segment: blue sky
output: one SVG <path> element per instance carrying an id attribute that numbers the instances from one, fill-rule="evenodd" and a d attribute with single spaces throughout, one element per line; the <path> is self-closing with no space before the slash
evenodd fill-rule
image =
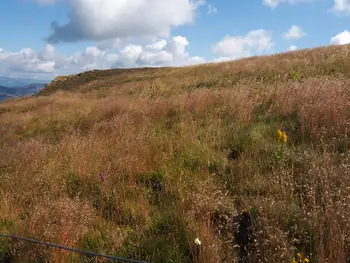
<path id="1" fill-rule="evenodd" d="M 87 70 L 120 67 L 164 66 L 181 66 L 209 62 L 226 61 L 254 55 L 262 55 L 332 44 L 350 44 L 350 0 L 1 0 L 0 8 L 0 76 L 23 77 L 33 77 L 41 79 L 50 79 L 58 75 L 71 74 Z"/>

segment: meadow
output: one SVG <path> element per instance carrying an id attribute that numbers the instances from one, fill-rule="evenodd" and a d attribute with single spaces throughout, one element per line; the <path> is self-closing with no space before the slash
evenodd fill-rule
<path id="1" fill-rule="evenodd" d="M 350 261 L 350 45 L 343 45 L 290 52 L 269 56 L 248 58 L 235 61 L 178 68 L 118 69 L 103 71 L 91 71 L 68 77 L 60 77 L 35 96 L 10 100 L 0 104 L 0 233 L 13 234 L 80 249 L 157 263 L 316 262 L 338 263 Z M 0 238 L 0 262 L 108 262 L 97 258 L 90 258 L 51 248 Z"/>

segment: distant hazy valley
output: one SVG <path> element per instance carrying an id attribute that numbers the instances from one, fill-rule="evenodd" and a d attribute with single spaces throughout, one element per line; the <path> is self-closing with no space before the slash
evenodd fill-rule
<path id="1" fill-rule="evenodd" d="M 34 94 L 40 91 L 49 81 L 38 80 L 34 79 L 19 79 L 4 77 L 0 77 L 0 101 L 1 101 L 12 98 L 21 97 Z"/>

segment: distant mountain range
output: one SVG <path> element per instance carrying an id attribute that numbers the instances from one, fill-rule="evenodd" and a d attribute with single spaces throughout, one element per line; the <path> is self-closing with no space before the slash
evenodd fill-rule
<path id="1" fill-rule="evenodd" d="M 37 93 L 42 89 L 44 88 L 46 84 L 44 83 L 32 83 L 27 85 L 10 87 L 0 85 L 0 101 L 5 100 L 11 98 L 22 97 L 27 95 L 31 95 Z"/>
<path id="2" fill-rule="evenodd" d="M 10 78 L 8 77 L 0 76 L 0 102 L 6 99 L 18 97 L 22 97 L 27 95 L 31 95 L 37 93 L 42 89 L 44 88 L 46 84 L 52 82 L 49 80 L 40 80 L 33 78 Z"/>
<path id="3" fill-rule="evenodd" d="M 33 78 L 12 78 L 1 76 L 0 77 L 0 86 L 9 87 L 22 87 L 27 86 L 33 84 L 45 84 L 51 82 L 50 80 L 40 80 Z"/>

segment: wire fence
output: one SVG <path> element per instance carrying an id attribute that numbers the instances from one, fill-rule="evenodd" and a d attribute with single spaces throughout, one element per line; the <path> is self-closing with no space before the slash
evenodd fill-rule
<path id="1" fill-rule="evenodd" d="M 45 246 L 52 247 L 60 249 L 77 253 L 84 255 L 109 259 L 115 262 L 124 262 L 143 263 L 149 263 L 151 262 L 142 261 L 114 256 L 106 255 L 93 252 L 84 251 L 79 249 L 71 248 L 55 244 L 40 241 L 28 238 L 16 236 L 14 235 L 0 234 L 0 237 L 6 238 L 14 240 L 19 240 L 27 242 Z"/>

